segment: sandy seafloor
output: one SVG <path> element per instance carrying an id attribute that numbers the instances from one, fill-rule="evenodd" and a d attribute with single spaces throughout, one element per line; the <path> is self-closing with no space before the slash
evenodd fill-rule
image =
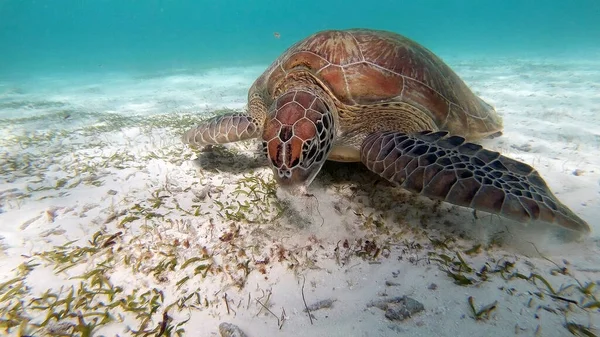
<path id="1" fill-rule="evenodd" d="M 244 109 L 247 89 L 266 66 L 139 75 L 117 73 L 81 76 L 59 75 L 0 84 L 0 328 L 0 334 L 14 335 L 143 336 L 217 336 L 220 322 L 234 323 L 249 336 L 564 336 L 599 332 L 600 318 L 600 60 L 499 58 L 491 59 L 449 59 L 449 63 L 470 86 L 504 116 L 504 136 L 481 142 L 487 147 L 535 166 L 559 198 L 590 224 L 594 232 L 582 241 L 564 241 L 565 233 L 557 228 L 519 224 L 407 194 L 390 186 L 358 165 L 328 164 L 311 186 L 316 199 L 286 199 L 276 187 L 255 142 L 236 143 L 199 152 L 185 147 L 180 141 L 181 132 L 220 109 Z M 389 320 L 382 309 L 368 304 L 404 295 L 422 303 L 425 309 L 402 321 Z M 323 301 L 309 320 L 303 298 L 308 306 Z"/>

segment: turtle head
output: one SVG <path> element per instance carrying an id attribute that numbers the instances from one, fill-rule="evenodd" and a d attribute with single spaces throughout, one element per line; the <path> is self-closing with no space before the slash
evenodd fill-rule
<path id="1" fill-rule="evenodd" d="M 332 111 L 332 104 L 328 104 L 323 96 L 307 90 L 290 90 L 278 97 L 269 111 L 263 132 L 263 147 L 274 173 L 275 178 L 279 185 L 292 194 L 306 194 L 307 187 L 314 179 L 331 151 L 335 135 L 334 118 Z"/>

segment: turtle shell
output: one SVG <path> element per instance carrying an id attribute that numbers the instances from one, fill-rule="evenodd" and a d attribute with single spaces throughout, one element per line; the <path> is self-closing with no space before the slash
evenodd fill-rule
<path id="1" fill-rule="evenodd" d="M 356 106 L 402 102 L 411 105 L 428 114 L 440 129 L 469 138 L 479 138 L 496 133 L 502 129 L 502 121 L 493 108 L 474 94 L 452 69 L 433 53 L 419 44 L 403 36 L 391 32 L 361 29 L 335 30 L 318 32 L 297 43 L 284 52 L 265 72 L 254 84 L 249 94 L 259 93 L 265 98 L 267 106 L 281 93 L 276 89 L 281 86 L 281 81 L 294 81 L 294 76 L 286 76 L 298 68 L 309 69 L 339 104 L 351 107 Z"/>

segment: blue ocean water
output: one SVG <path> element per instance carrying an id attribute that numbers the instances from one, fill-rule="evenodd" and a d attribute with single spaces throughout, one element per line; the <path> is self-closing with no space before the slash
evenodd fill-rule
<path id="1" fill-rule="evenodd" d="M 339 0 L 272 1 L 272 0 L 0 0 L 0 283 L 12 279 L 30 289 L 26 296 L 1 296 L 0 315 L 4 307 L 22 311 L 13 318 L 28 317 L 28 324 L 50 316 L 55 304 L 45 307 L 36 303 L 52 291 L 60 291 L 63 300 L 67 285 L 84 283 L 95 289 L 95 279 L 77 274 L 88 270 L 106 270 L 111 283 L 125 291 L 111 296 L 98 295 L 92 311 L 106 310 L 115 318 L 123 313 L 119 304 L 131 296 L 161 289 L 169 301 L 179 298 L 181 304 L 203 293 L 205 303 L 247 303 L 245 294 L 238 293 L 214 273 L 182 278 L 186 262 L 180 260 L 176 272 L 161 278 L 154 264 L 197 255 L 199 246 L 218 255 L 226 270 L 249 273 L 239 268 L 241 256 L 224 251 L 221 233 L 231 233 L 231 219 L 223 220 L 216 203 L 241 206 L 246 201 L 236 193 L 247 173 L 268 179 L 249 156 L 234 155 L 237 150 L 207 157 L 185 147 L 180 134 L 217 110 L 245 108 L 248 88 L 265 67 L 288 47 L 318 30 L 362 27 L 395 31 L 419 42 L 446 60 L 475 92 L 495 107 L 505 122 L 505 136 L 486 141 L 485 146 L 535 167 L 562 200 L 593 227 L 593 237 L 583 243 L 545 247 L 553 242 L 545 228 L 496 226 L 496 217 L 427 207 L 424 202 L 387 201 L 351 187 L 333 204 L 331 190 L 316 185 L 315 194 L 321 198 L 325 219 L 316 205 L 315 225 L 245 224 L 241 236 L 252 245 L 253 265 L 284 247 L 305 247 L 292 254 L 306 254 L 308 267 L 329 259 L 341 240 L 376 237 L 378 243 L 413 240 L 404 227 L 427 223 L 424 229 L 448 238 L 464 237 L 455 234 L 469 228 L 473 243 L 488 241 L 507 245 L 484 253 L 492 260 L 485 264 L 515 261 L 514 271 L 535 270 L 579 304 L 564 319 L 521 319 L 516 328 L 528 332 L 543 331 L 551 336 L 567 336 L 567 322 L 592 322 L 598 314 L 578 309 L 593 302 L 575 290 L 582 284 L 557 274 L 549 262 L 560 261 L 592 286 L 600 265 L 600 0 Z M 338 300 L 327 319 L 310 326 L 293 314 L 302 310 L 289 288 L 300 293 L 296 279 L 280 277 L 281 268 L 267 269 L 264 286 L 253 285 L 253 301 L 272 289 L 275 303 L 292 313 L 282 332 L 268 315 L 258 321 L 262 308 L 238 304 L 232 317 L 224 306 L 192 311 L 193 317 L 161 301 L 150 326 L 146 318 L 129 326 L 129 318 L 94 330 L 98 336 L 151 328 L 160 322 L 183 327 L 190 334 L 216 330 L 215 316 L 240 320 L 252 335 L 318 335 L 328 325 L 345 335 L 369 334 L 396 326 L 358 303 L 370 303 L 385 278 L 396 277 L 411 294 L 422 295 L 430 313 L 401 328 L 407 335 L 513 335 L 515 312 L 534 313 L 516 296 L 512 301 L 495 281 L 457 290 L 447 286 L 453 282 L 431 269 L 433 264 L 419 265 L 418 248 L 381 262 L 310 270 L 324 291 L 311 284 L 310 300 L 333 289 Z M 36 266 L 29 257 L 103 241 L 102 250 L 110 253 L 110 261 L 99 255 L 79 260 L 74 268 L 46 277 L 38 272 L 27 276 L 27 284 L 11 270 L 27 270 Z M 499 299 L 491 324 L 471 319 L 465 291 L 477 298 L 478 307 Z M 515 295 L 547 291 L 538 284 L 515 278 Z M 536 259 L 530 239 L 542 248 L 549 248 L 551 260 Z M 90 311 L 65 314 L 61 323 L 95 314 Z M 534 299 L 542 307 L 557 307 L 551 295 Z M 381 227 L 380 213 L 394 213 L 389 226 Z M 140 267 L 121 269 L 121 261 L 137 261 Z M 463 255 L 469 264 L 479 264 L 482 256 Z M 435 294 L 425 284 L 441 285 Z M 529 252 L 527 258 L 513 257 L 517 252 Z M 98 241 L 94 233 L 107 233 Z M 332 180 L 324 171 L 324 183 Z"/>
<path id="2" fill-rule="evenodd" d="M 539 0 L 426 0 L 418 1 L 384 0 L 373 1 L 335 0 L 278 1 L 202 0 L 146 0 L 61 0 L 0 0 L 0 76 L 33 76 L 52 72 L 145 71 L 268 64 L 294 42 L 318 30 L 360 27 L 391 30 L 413 38 L 441 56 L 498 55 L 559 55 L 584 58 L 600 48 L 600 2 L 596 0 L 545 1 Z"/>

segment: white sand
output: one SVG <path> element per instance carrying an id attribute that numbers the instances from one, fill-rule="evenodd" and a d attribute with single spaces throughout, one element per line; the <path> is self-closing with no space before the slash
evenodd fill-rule
<path id="1" fill-rule="evenodd" d="M 479 95 L 497 108 L 505 123 L 504 136 L 481 144 L 536 167 L 560 199 L 594 227 L 592 235 L 581 242 L 563 242 L 560 229 L 520 225 L 480 214 L 477 220 L 469 210 L 431 202 L 391 188 L 358 165 L 328 164 L 311 187 L 316 199 L 288 201 L 277 192 L 255 142 L 237 143 L 198 154 L 182 146 L 179 134 L 216 109 L 243 109 L 248 87 L 265 67 L 214 70 L 196 74 L 179 73 L 137 77 L 112 74 L 103 77 L 71 78 L 51 77 L 23 83 L 0 83 L 0 282 L 12 281 L 0 289 L 0 333 L 19 336 L 19 326 L 6 330 L 7 325 L 21 324 L 22 334 L 57 335 L 61 327 L 68 333 L 89 323 L 95 336 L 129 335 L 141 329 L 157 334 L 162 327 L 185 330 L 185 336 L 217 336 L 219 322 L 236 323 L 249 337 L 264 336 L 568 336 L 567 322 L 577 323 L 598 333 L 600 314 L 598 307 L 582 308 L 600 297 L 600 61 L 499 58 L 485 61 L 450 59 L 449 63 Z M 425 310 L 399 323 L 386 318 L 382 309 L 366 306 L 372 301 L 405 295 L 423 303 Z M 476 320 L 467 300 L 472 295 L 476 310 L 498 301 L 488 317 Z M 311 325 L 302 296 L 302 286 L 306 304 L 332 299 L 330 307 L 314 311 Z M 474 284 L 459 285 L 444 271 L 449 270 Z M 484 249 L 470 255 L 465 251 L 479 245 Z M 555 292 L 553 296 L 542 280 L 547 280 Z M 41 330 L 35 326 L 50 317 Z M 54 310 L 62 323 L 49 316 Z M 500 273 L 508 262 L 515 265 Z M 487 264 L 488 273 L 477 274 Z"/>

